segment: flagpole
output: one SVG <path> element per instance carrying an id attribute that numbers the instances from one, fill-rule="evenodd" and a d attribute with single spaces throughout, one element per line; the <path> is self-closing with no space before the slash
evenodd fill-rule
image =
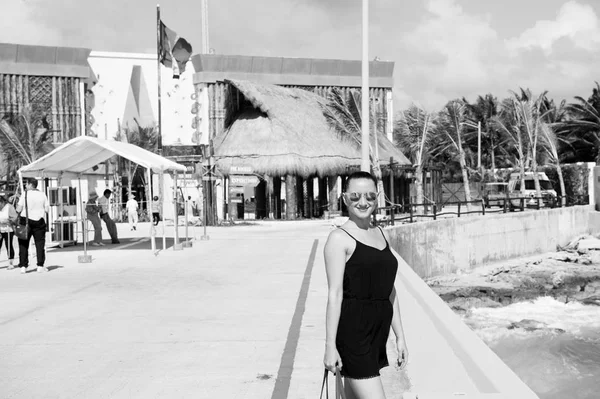
<path id="1" fill-rule="evenodd" d="M 369 0 L 362 0 L 362 82 L 361 95 L 362 101 L 361 122 L 361 128 L 362 132 L 361 137 L 362 157 L 360 170 L 370 172 L 369 151 L 369 130 L 370 126 L 369 121 L 370 117 L 369 106 L 369 72 L 368 49 L 368 4 Z"/>
<path id="2" fill-rule="evenodd" d="M 160 7 L 157 3 L 157 72 L 158 94 L 158 129 L 157 146 L 158 154 L 162 156 L 162 138 L 161 97 L 161 26 L 160 11 Z"/>

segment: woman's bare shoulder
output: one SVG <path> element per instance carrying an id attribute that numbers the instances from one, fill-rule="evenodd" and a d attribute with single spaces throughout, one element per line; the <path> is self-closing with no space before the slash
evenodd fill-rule
<path id="1" fill-rule="evenodd" d="M 326 246 L 334 246 L 338 247 L 347 248 L 350 242 L 350 238 L 348 234 L 340 228 L 336 228 L 330 232 L 327 241 Z"/>

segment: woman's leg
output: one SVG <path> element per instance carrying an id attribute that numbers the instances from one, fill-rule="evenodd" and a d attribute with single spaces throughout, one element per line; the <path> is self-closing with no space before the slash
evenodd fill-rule
<path id="1" fill-rule="evenodd" d="M 15 253 L 13 245 L 14 237 L 14 232 L 10 232 L 6 233 L 2 233 L 4 241 L 5 240 L 7 240 L 7 249 L 9 257 L 9 259 L 11 262 L 14 258 Z"/>
<path id="2" fill-rule="evenodd" d="M 344 378 L 344 386 L 347 399 L 386 399 L 381 380 L 381 377 L 373 377 L 375 378 L 363 379 L 358 379 Z"/>

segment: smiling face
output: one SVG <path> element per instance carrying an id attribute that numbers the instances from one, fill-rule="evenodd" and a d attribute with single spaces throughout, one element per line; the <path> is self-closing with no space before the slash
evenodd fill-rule
<path id="1" fill-rule="evenodd" d="M 368 219 L 374 211 L 377 205 L 377 197 L 373 198 L 373 193 L 377 192 L 376 186 L 372 180 L 367 178 L 350 179 L 345 193 L 344 194 L 344 201 L 348 209 L 350 219 L 351 218 L 364 219 Z"/>

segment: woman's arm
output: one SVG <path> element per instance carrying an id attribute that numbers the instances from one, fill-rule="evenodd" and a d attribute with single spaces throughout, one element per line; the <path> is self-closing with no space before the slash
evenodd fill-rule
<path id="1" fill-rule="evenodd" d="M 398 364 L 402 370 L 406 366 L 408 358 L 408 352 L 401 317 L 399 302 L 396 290 L 394 286 L 390 295 L 390 301 L 393 307 L 392 328 L 396 337 L 396 341 L 398 353 Z M 389 245 L 389 247 L 391 251 L 398 260 L 401 259 L 400 255 Z M 388 243 L 388 245 L 390 242 L 389 236 L 385 230 L 384 235 Z"/>
<path id="2" fill-rule="evenodd" d="M 326 346 L 324 364 L 330 371 L 335 372 L 336 363 L 339 368 L 342 368 L 341 359 L 337 351 L 336 344 L 336 338 L 340 315 L 343 296 L 343 277 L 345 268 L 346 256 L 346 247 L 344 233 L 338 230 L 334 230 L 330 235 L 325 245 L 324 252 L 325 263 L 328 285 L 328 298 L 326 312 Z"/>
<path id="3" fill-rule="evenodd" d="M 13 223 L 14 223 L 17 221 L 18 217 L 18 215 L 14 207 L 10 204 L 6 204 L 7 208 L 8 206 L 8 211 L 9 221 Z"/>
<path id="4" fill-rule="evenodd" d="M 392 303 L 393 309 L 392 328 L 397 340 L 404 339 L 404 333 L 401 318 L 399 304 L 395 287 L 394 287 L 390 296 L 390 302 Z"/>

